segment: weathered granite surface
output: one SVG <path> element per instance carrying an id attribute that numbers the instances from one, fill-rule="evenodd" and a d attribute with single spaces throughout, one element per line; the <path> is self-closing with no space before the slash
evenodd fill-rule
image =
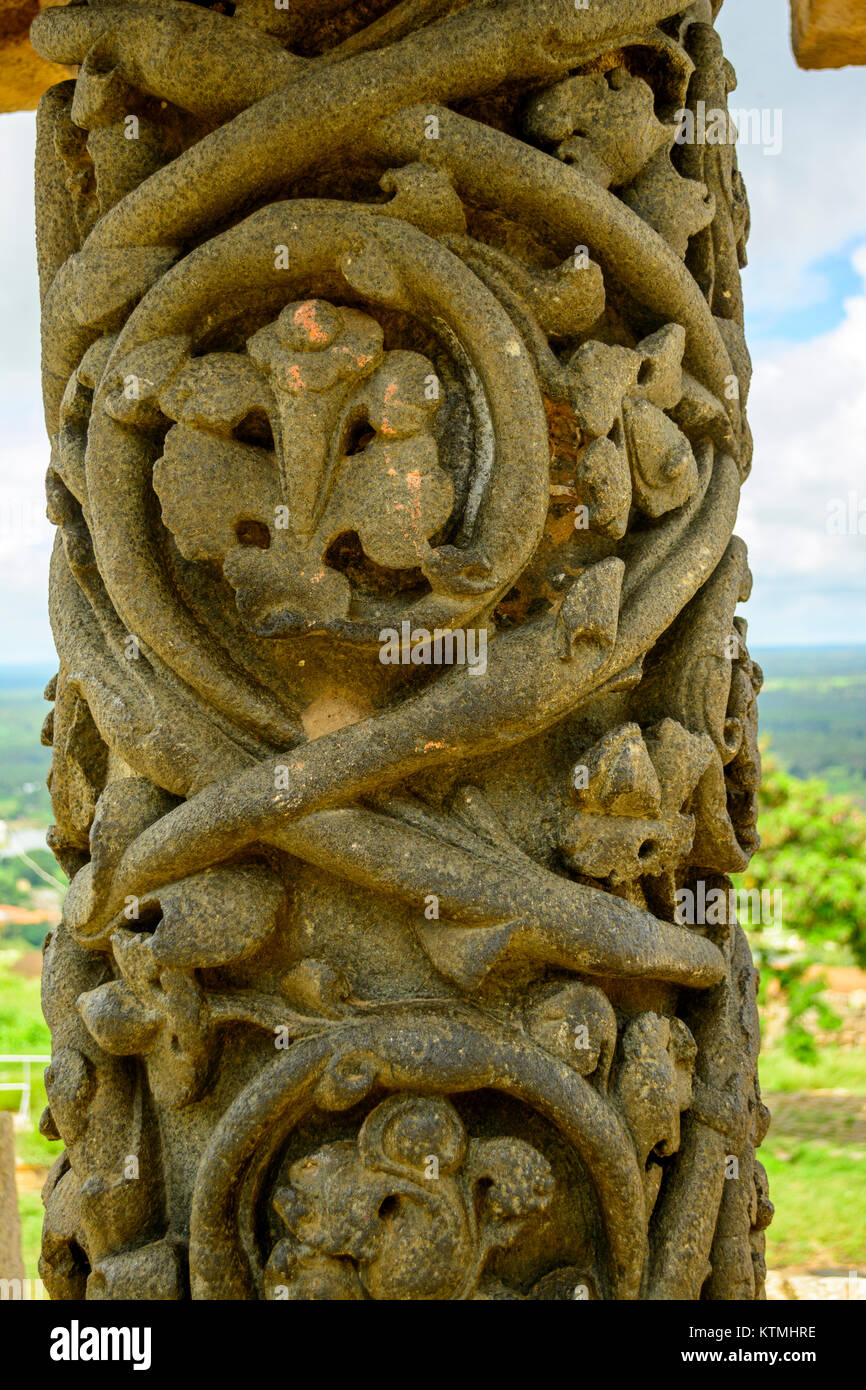
<path id="1" fill-rule="evenodd" d="M 763 1231 L 772 1212 L 756 1151 L 768 1124 L 757 1081 L 756 978 L 743 932 L 728 912 L 682 913 L 745 867 L 756 844 L 756 668 L 736 608 L 750 591 L 745 546 L 731 534 L 751 456 L 740 280 L 749 215 L 733 143 L 677 144 L 678 113 L 699 103 L 723 111 L 734 82 L 706 0 L 500 0 L 299 0 L 216 7 L 125 0 L 46 11 L 32 26 L 38 52 L 81 71 L 39 106 L 38 195 L 51 515 L 58 528 L 50 603 L 61 668 L 49 691 L 55 853 L 73 881 L 44 965 L 44 1008 L 54 1036 L 44 1130 L 67 1144 L 47 1184 L 42 1274 L 55 1299 L 756 1299 L 764 1288 Z"/>
<path id="2" fill-rule="evenodd" d="M 795 55 L 800 66 L 808 69 L 835 68 L 866 63 L 866 7 L 861 0 L 792 0 L 792 36 Z"/>
<path id="3" fill-rule="evenodd" d="M 861 0 L 792 0 L 792 40 L 798 64 L 806 68 L 824 68 L 866 63 L 866 11 Z M 68 0 L 0 0 L 0 112 L 34 109 L 46 88 L 75 72 L 41 58 L 28 41 L 28 27 L 39 10 Z M 298 6 L 298 0 L 274 1 L 274 8 L 287 11 Z M 416 6 L 419 15 L 435 14 L 435 5 Z M 228 4 L 211 7 L 229 13 Z M 333 11 L 333 6 L 325 6 L 324 14 Z M 299 15 L 310 12 L 307 7 L 298 11 Z M 290 34 L 292 30 L 284 25 L 283 31 Z"/>

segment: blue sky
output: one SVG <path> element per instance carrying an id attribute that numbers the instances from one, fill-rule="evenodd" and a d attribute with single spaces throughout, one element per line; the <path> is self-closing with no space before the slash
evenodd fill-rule
<path id="1" fill-rule="evenodd" d="M 740 148 L 752 209 L 752 234 L 744 282 L 748 331 L 755 367 L 749 410 L 756 443 L 754 470 L 744 490 L 738 530 L 750 546 L 756 588 L 746 609 L 753 646 L 866 643 L 866 535 L 829 535 L 826 517 L 834 501 L 850 499 L 853 516 L 862 501 L 866 531 L 866 179 L 866 120 L 866 69 L 805 73 L 796 68 L 790 49 L 788 0 L 726 0 L 718 25 L 740 81 L 731 105 L 783 112 L 783 151 L 771 157 L 752 144 Z M 32 204 L 33 114 L 0 116 L 0 176 L 6 197 L 0 235 L 0 563 L 0 664 L 53 661 L 53 648 L 45 610 L 51 530 L 43 515 L 42 484 L 49 451 L 40 412 L 38 322 Z"/>
<path id="2" fill-rule="evenodd" d="M 753 472 L 744 489 L 737 530 L 749 544 L 755 587 L 746 611 L 753 645 L 866 643 L 866 534 L 828 534 L 828 517 L 835 502 L 853 497 L 852 513 L 866 503 L 866 182 L 866 124 L 857 118 L 866 108 L 866 69 L 804 72 L 797 68 L 790 49 L 788 0 L 726 0 L 717 24 L 739 80 L 730 104 L 783 111 L 783 152 L 770 157 L 755 145 L 742 145 L 739 156 L 752 207 L 752 231 L 744 280 L 748 337 L 755 367 L 749 410 L 756 445 Z"/>
<path id="3" fill-rule="evenodd" d="M 753 357 L 765 356 L 771 351 L 798 342 L 807 342 L 832 331 L 845 320 L 845 300 L 862 293 L 862 280 L 855 267 L 853 256 L 863 239 L 855 235 L 846 245 L 829 253 L 822 259 L 809 266 L 808 272 L 812 289 L 807 297 L 778 298 L 775 302 L 747 311 L 747 332 Z M 748 274 L 747 287 L 755 277 L 753 272 Z"/>

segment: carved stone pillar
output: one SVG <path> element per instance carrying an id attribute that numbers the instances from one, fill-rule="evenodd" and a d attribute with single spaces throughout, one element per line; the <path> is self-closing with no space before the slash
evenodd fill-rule
<path id="1" fill-rule="evenodd" d="M 54 1298 L 335 1299 L 754 1299 L 762 1293 L 766 1183 L 755 1153 L 768 1121 L 758 1093 L 755 971 L 727 889 L 755 847 L 757 685 L 736 605 L 749 594 L 746 554 L 732 530 L 750 457 L 740 283 L 748 210 L 732 143 L 690 141 L 688 112 L 724 111 L 732 83 L 707 0 L 354 0 L 241 0 L 233 7 L 119 0 L 45 11 L 32 28 L 37 51 L 80 72 L 45 95 L 39 113 L 38 193 L 51 515 L 58 528 L 50 598 L 61 669 L 52 689 L 54 849 L 73 882 L 45 963 L 45 1009 L 54 1037 L 45 1130 L 67 1144 L 49 1185 L 42 1271 Z"/>

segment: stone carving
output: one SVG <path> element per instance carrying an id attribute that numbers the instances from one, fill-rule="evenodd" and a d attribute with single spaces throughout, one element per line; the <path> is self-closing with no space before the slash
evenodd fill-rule
<path id="1" fill-rule="evenodd" d="M 740 926 L 681 922 L 677 896 L 745 867 L 755 844 L 757 670 L 735 609 L 750 587 L 744 547 L 731 534 L 751 451 L 739 281 L 748 213 L 733 151 L 678 146 L 675 113 L 731 86 L 708 0 L 559 0 L 237 3 L 231 12 L 178 0 L 47 9 L 32 26 L 36 50 L 79 75 L 47 92 L 39 111 L 38 194 L 51 516 L 58 528 L 50 603 L 61 666 L 49 690 L 55 852 L 72 879 L 62 923 L 47 945 L 43 997 L 54 1040 L 44 1130 L 67 1145 L 47 1184 L 42 1273 L 55 1299 L 750 1299 L 762 1296 L 766 1182 L 754 1155 L 768 1123 L 758 1090 L 755 975 Z"/>
<path id="2" fill-rule="evenodd" d="M 293 1164 L 289 1186 L 277 1188 L 272 1201 L 290 1234 L 273 1249 L 264 1276 L 270 1297 L 380 1299 L 444 1299 L 508 1297 L 507 1291 L 487 1290 L 478 1280 L 488 1253 L 513 1241 L 528 1217 L 548 1206 L 554 1185 L 548 1163 L 524 1141 L 503 1138 L 467 1143 L 466 1132 L 455 1109 L 447 1100 L 404 1094 L 389 1097 L 368 1114 L 356 1139 L 333 1143 Z"/>

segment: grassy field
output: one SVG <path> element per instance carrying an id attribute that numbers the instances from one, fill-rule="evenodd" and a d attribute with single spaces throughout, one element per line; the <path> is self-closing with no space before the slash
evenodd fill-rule
<path id="1" fill-rule="evenodd" d="M 22 1251 L 27 1278 L 34 1279 L 38 1278 L 38 1264 L 40 1249 L 43 1212 L 42 1203 L 39 1192 L 27 1192 L 19 1193 L 19 1212 L 22 1230 Z"/>
<path id="2" fill-rule="evenodd" d="M 39 1193 L 45 1173 L 62 1149 L 62 1143 L 46 1141 L 38 1132 L 38 1122 L 46 1100 L 41 1068 L 32 1068 L 31 1128 L 16 1134 L 16 1148 L 19 1161 L 28 1167 L 19 1171 L 19 1207 L 22 1223 L 22 1245 L 28 1277 L 36 1278 L 42 1217 L 42 1206 Z M 50 1035 L 40 1010 L 40 983 L 38 978 L 23 976 L 15 968 L 24 953 L 8 949 L 0 952 L 0 1053 L 47 1055 L 50 1051 Z M 2 1092 L 0 1096 L 0 1108 L 17 1109 L 19 1097 L 16 1092 Z M 18 1068 L 8 1067 L 4 1073 L 4 1079 L 17 1079 L 20 1075 Z"/>
<path id="3" fill-rule="evenodd" d="M 825 1046 L 815 1067 L 801 1064 L 775 1050 L 766 1051 L 761 1062 L 762 1090 L 774 1118 L 760 1154 L 768 1173 L 776 1214 L 767 1234 L 767 1258 L 769 1267 L 855 1268 L 866 1274 L 866 1053 Z"/>

